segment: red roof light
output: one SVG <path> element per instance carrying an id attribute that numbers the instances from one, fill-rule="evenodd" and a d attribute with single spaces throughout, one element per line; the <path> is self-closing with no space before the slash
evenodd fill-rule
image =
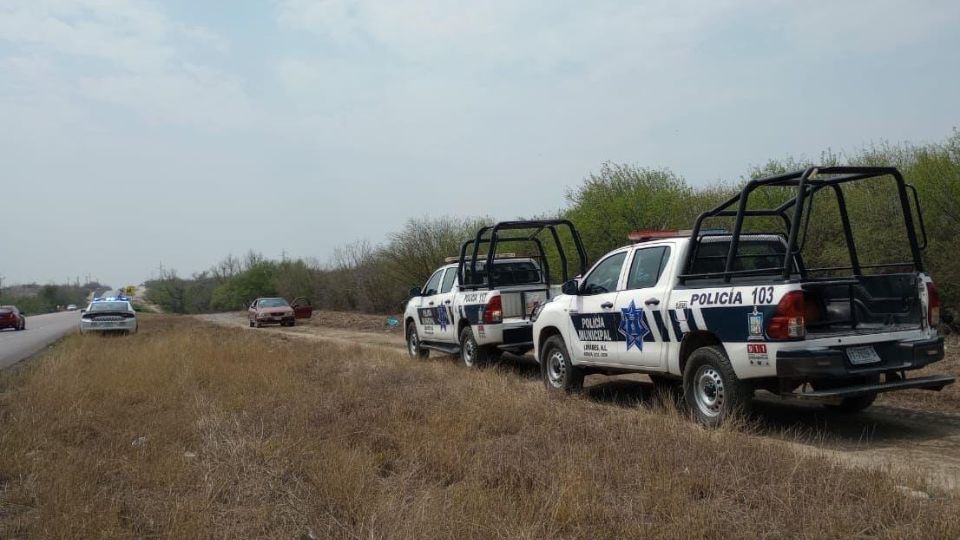
<path id="1" fill-rule="evenodd" d="M 654 229 L 641 229 L 630 232 L 627 238 L 633 242 L 642 242 L 659 239 L 680 237 L 690 235 L 689 231 Z"/>

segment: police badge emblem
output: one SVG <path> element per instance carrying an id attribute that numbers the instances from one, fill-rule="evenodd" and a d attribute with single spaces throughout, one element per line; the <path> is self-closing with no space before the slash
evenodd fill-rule
<path id="1" fill-rule="evenodd" d="M 643 310 L 636 307 L 635 303 L 632 299 L 630 305 L 626 308 L 621 308 L 621 319 L 618 332 L 626 338 L 626 350 L 629 351 L 631 347 L 635 347 L 642 352 L 643 348 L 643 339 L 651 332 L 644 319 Z"/>

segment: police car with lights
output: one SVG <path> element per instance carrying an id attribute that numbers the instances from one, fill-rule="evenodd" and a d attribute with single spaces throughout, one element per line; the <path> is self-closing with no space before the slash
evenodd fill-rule
<path id="1" fill-rule="evenodd" d="M 404 313 L 404 325 L 408 352 L 411 357 L 426 358 L 431 350 L 459 356 L 466 367 L 477 367 L 498 358 L 503 351 L 522 355 L 533 349 L 531 313 L 540 305 L 560 293 L 560 285 L 569 278 L 568 263 L 582 273 L 587 265 L 586 254 L 578 233 L 572 223 L 566 220 L 505 221 L 479 229 L 475 237 L 462 243 L 459 256 L 447 260 L 451 263 L 436 270 L 423 287 L 412 288 Z M 503 245 L 527 251 L 525 255 L 498 252 Z M 567 253 L 571 245 L 576 253 L 576 260 L 567 261 Z M 551 266 L 551 255 L 558 261 Z"/>
<path id="2" fill-rule="evenodd" d="M 134 333 L 138 330 L 138 320 L 129 298 L 125 296 L 97 298 L 82 312 L 79 328 L 81 334 L 100 332 L 129 334 Z"/>
<path id="3" fill-rule="evenodd" d="M 691 231 L 638 231 L 630 236 L 636 243 L 605 254 L 581 279 L 564 282 L 561 294 L 535 310 L 533 340 L 546 389 L 577 391 L 587 374 L 646 373 L 658 384 L 682 383 L 685 400 L 694 418 L 706 425 L 717 425 L 738 409 L 746 407 L 756 391 L 763 390 L 784 397 L 816 401 L 850 413 L 871 406 L 878 393 L 907 389 L 939 390 L 955 380 L 945 374 L 908 377 L 907 373 L 943 359 L 944 343 L 938 332 L 939 298 L 936 286 L 924 269 L 922 251 L 927 244 L 922 212 L 915 192 L 894 167 L 820 167 L 749 182 L 739 194 L 700 216 Z M 842 193 L 852 182 L 890 183 L 900 215 L 891 221 L 891 233 L 901 236 L 908 260 L 865 261 L 860 258 Z M 813 200 L 836 200 L 836 240 L 850 258 L 848 266 L 819 266 L 817 253 L 805 248 Z M 785 187 L 793 188 L 793 196 L 778 206 L 762 207 L 753 195 L 771 187 L 782 194 Z M 704 228 L 707 220 L 732 222 L 732 231 Z M 766 227 L 779 221 L 782 231 L 747 231 L 750 223 Z"/>

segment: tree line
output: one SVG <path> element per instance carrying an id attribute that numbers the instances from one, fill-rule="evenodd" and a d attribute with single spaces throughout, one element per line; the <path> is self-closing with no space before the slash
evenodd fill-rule
<path id="1" fill-rule="evenodd" d="M 943 141 L 925 144 L 880 144 L 849 153 L 823 152 L 818 159 L 778 159 L 750 168 L 737 180 L 696 187 L 672 171 L 625 164 L 607 163 L 566 194 L 567 206 L 551 217 L 564 217 L 576 223 L 592 262 L 604 253 L 627 242 L 627 233 L 637 229 L 690 229 L 699 214 L 735 194 L 750 179 L 801 169 L 811 165 L 877 165 L 898 167 L 908 182 L 915 186 L 922 205 L 928 246 L 923 255 L 928 269 L 939 286 L 946 318 L 960 306 L 960 271 L 951 260 L 960 249 L 960 133 L 956 130 Z M 461 241 L 473 237 L 479 226 L 493 222 L 489 217 L 410 219 L 380 244 L 361 241 L 343 246 L 325 263 L 301 259 L 273 261 L 253 252 L 241 258 L 230 256 L 208 270 L 183 279 L 170 270 L 148 283 L 149 299 L 170 312 L 185 313 L 240 309 L 257 296 L 309 297 L 319 308 L 392 314 L 400 309 L 410 287 L 422 283 L 445 258 L 458 253 Z M 899 202 L 892 182 L 857 182 L 843 188 L 857 248 L 862 264 L 879 264 L 909 259 Z M 839 224 L 839 210 L 833 195 L 823 190 L 814 197 L 815 218 L 806 228 L 804 251 L 808 265 L 837 266 L 850 264 Z M 771 190 L 750 200 L 754 205 L 775 205 L 777 197 L 789 197 L 788 190 Z M 721 221 L 710 226 L 729 226 Z"/>
<path id="2" fill-rule="evenodd" d="M 82 284 L 78 283 L 68 284 L 49 284 L 43 285 L 35 284 L 17 285 L 0 289 L 0 305 L 16 305 L 20 310 L 30 314 L 39 314 L 53 312 L 72 304 L 82 307 L 86 306 L 91 294 L 109 289 L 109 287 L 97 282 Z"/>

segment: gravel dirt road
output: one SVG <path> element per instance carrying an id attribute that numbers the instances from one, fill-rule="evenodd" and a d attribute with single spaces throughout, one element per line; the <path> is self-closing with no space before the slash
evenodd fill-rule
<path id="1" fill-rule="evenodd" d="M 288 334 L 305 339 L 333 341 L 337 343 L 367 345 L 404 349 L 404 341 L 402 329 L 388 327 L 386 323 L 387 316 L 370 315 L 342 312 L 315 311 L 313 318 L 307 321 L 298 321 L 295 327 L 266 326 L 258 329 L 250 328 L 251 331 Z M 218 324 L 229 326 L 249 327 L 245 312 L 209 314 L 197 316 L 202 319 Z"/>

